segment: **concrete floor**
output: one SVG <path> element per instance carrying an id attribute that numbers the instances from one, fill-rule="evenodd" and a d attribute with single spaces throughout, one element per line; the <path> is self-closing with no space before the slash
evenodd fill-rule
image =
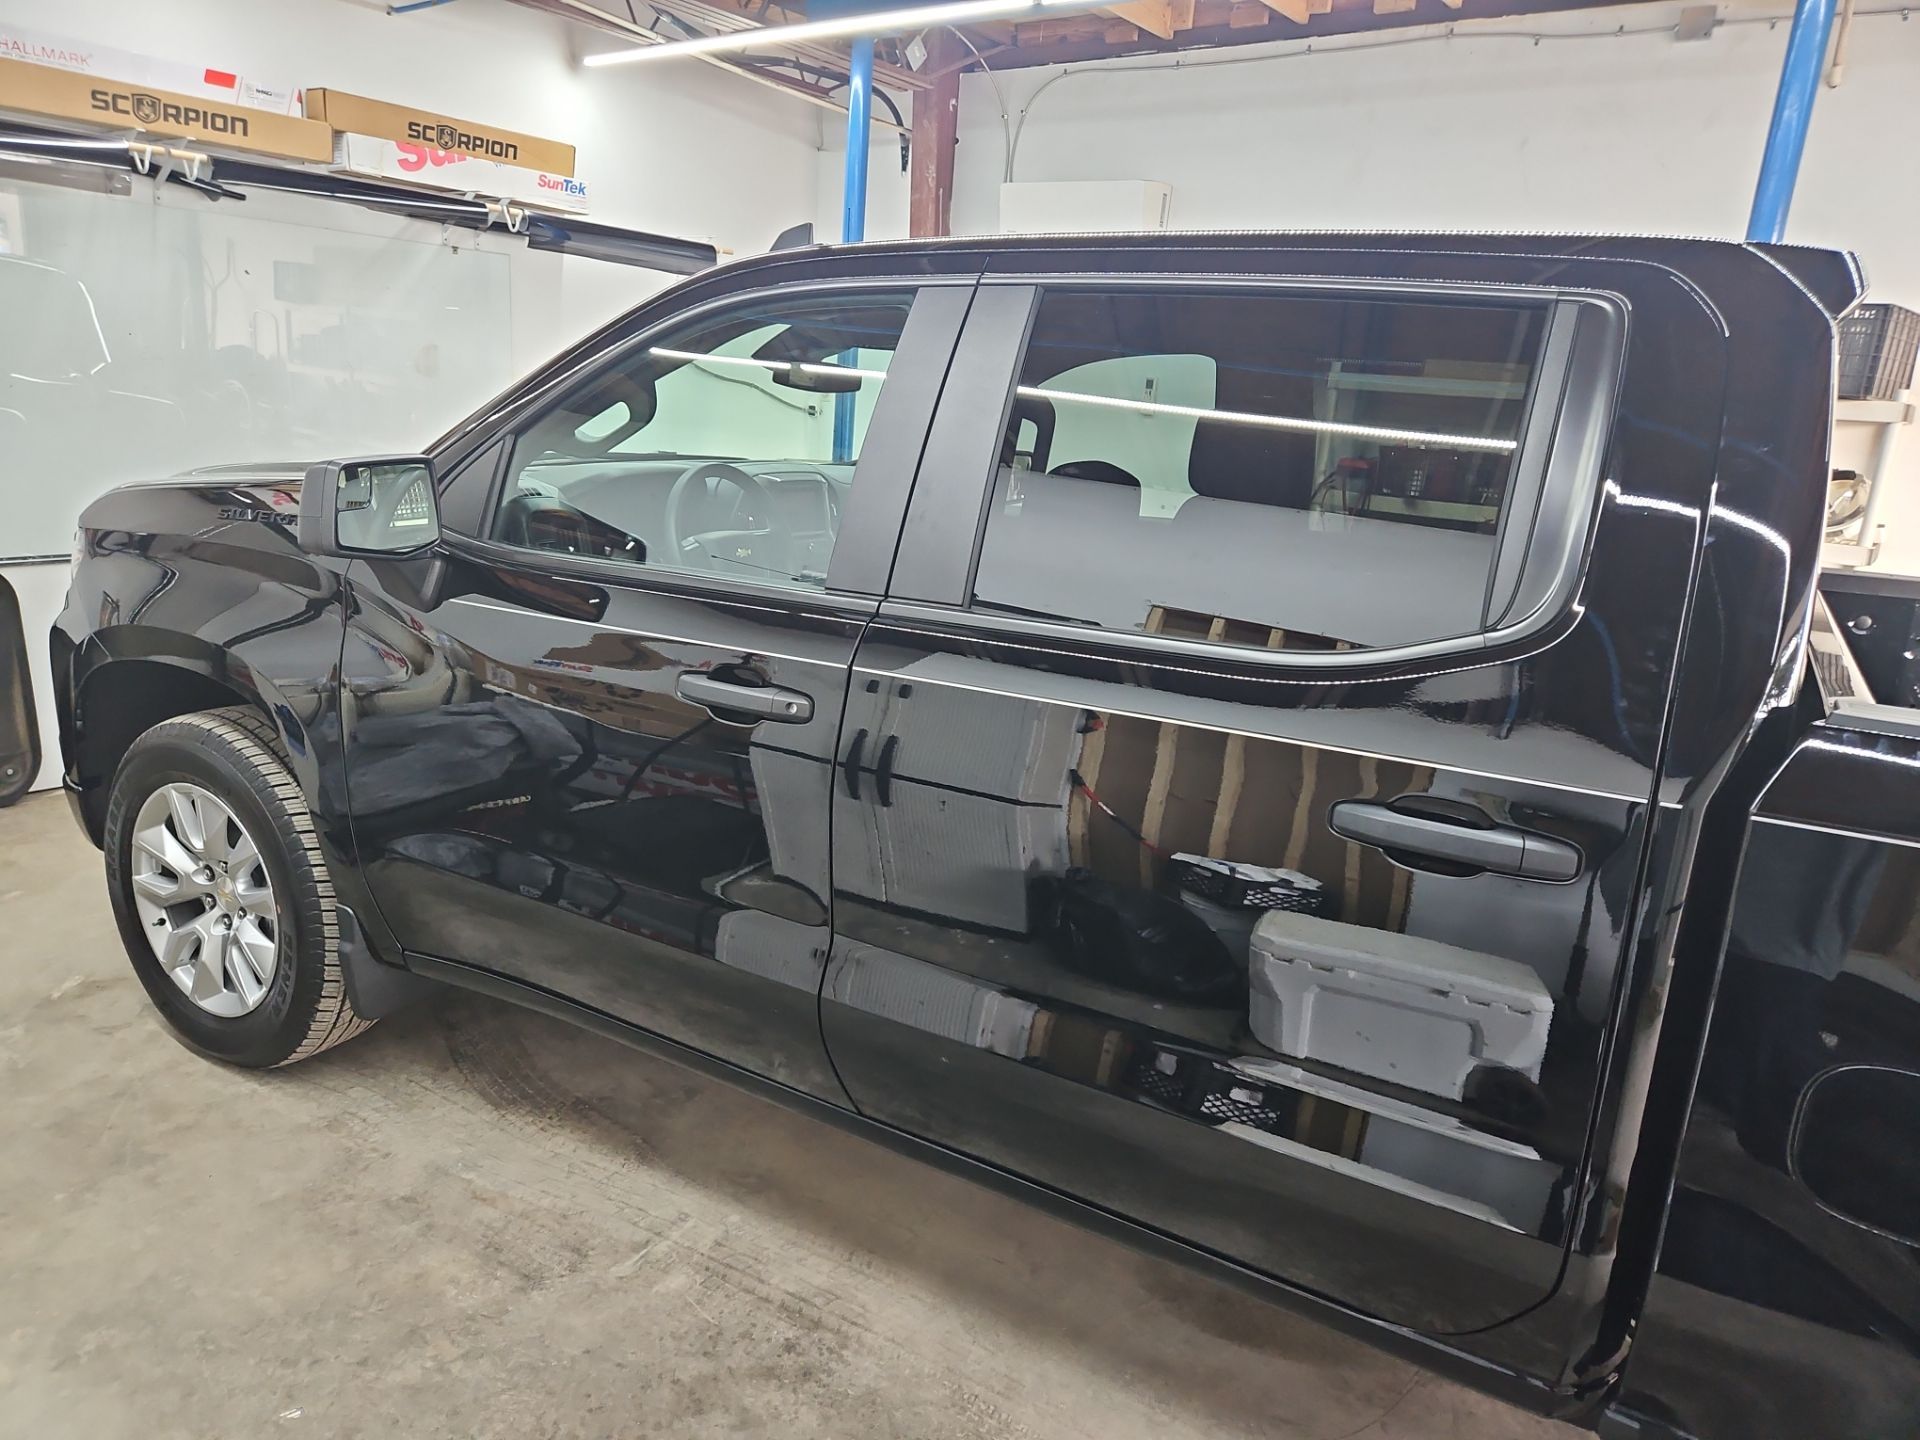
<path id="1" fill-rule="evenodd" d="M 37 795 L 0 815 L 0 1437 L 499 1436 L 1053 1437 L 1312 1437 L 1316 1440 L 1514 1440 L 1576 1433 L 1520 1414 L 1266 1304 L 802 1117 L 548 1019 L 459 994 L 415 1008 L 329 1055 L 278 1073 L 244 1073 L 201 1061 L 169 1040 L 126 965 L 110 921 L 99 863 L 57 797 Z"/>

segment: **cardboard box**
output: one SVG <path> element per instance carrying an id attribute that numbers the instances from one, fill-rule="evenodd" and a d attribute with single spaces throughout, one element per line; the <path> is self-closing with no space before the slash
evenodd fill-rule
<path id="1" fill-rule="evenodd" d="M 574 173 L 576 156 L 573 145 L 334 90 L 309 88 L 305 93 L 306 117 L 329 125 L 335 131 L 418 145 L 570 178 Z"/>
<path id="2" fill-rule="evenodd" d="M 226 149 L 323 163 L 331 159 L 331 136 L 326 126 L 308 120 L 209 98 L 189 95 L 21 61 L 0 59 L 0 108 L 32 115 L 203 142 Z"/>
<path id="3" fill-rule="evenodd" d="M 357 134 L 336 134 L 333 161 L 334 169 L 360 176 L 397 181 L 430 188 L 511 201 L 533 208 L 581 215 L 588 210 L 589 189 L 585 180 L 506 165 L 408 142 L 398 142 Z"/>
<path id="4" fill-rule="evenodd" d="M 283 115 L 299 116 L 297 93 L 292 85 L 267 83 L 214 64 L 166 59 L 0 21 L 0 58 L 18 60 L 117 80 L 146 89 L 161 87 L 184 94 L 270 110 Z"/>

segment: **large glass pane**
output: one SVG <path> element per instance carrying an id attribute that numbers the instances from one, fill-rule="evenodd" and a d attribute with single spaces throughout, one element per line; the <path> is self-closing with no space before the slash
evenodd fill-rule
<path id="1" fill-rule="evenodd" d="M 125 194 L 40 183 L 0 174 L 0 447 L 0 560 L 66 554 L 79 511 L 110 486 L 212 464 L 417 450 L 513 378 L 508 256 L 423 225 L 314 199 L 267 195 L 218 200 L 114 177 Z"/>

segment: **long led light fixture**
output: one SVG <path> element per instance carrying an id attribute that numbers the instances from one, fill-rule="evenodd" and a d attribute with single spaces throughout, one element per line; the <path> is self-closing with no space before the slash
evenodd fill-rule
<path id="1" fill-rule="evenodd" d="M 761 26 L 585 56 L 582 64 L 597 67 L 786 44 L 863 35 L 879 35 L 985 18 L 1025 18 L 1063 9 L 1092 9 L 1097 0 L 951 0 L 947 3 L 922 5 L 778 26 Z"/>
<path id="2" fill-rule="evenodd" d="M 1025 386 L 1016 387 L 1022 397 L 1077 403 L 1147 415 L 1167 415 L 1181 418 L 1354 438 L 1427 447 L 1442 447 L 1508 455 L 1518 449 L 1518 440 L 1454 434 L 1195 407 Z"/>

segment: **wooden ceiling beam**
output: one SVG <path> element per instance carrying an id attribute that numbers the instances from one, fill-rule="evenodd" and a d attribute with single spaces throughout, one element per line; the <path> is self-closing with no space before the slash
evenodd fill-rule
<path id="1" fill-rule="evenodd" d="M 1099 7 L 1106 13 L 1127 21 L 1142 31 L 1164 40 L 1171 40 L 1176 35 L 1173 0 L 1122 0 L 1122 3 L 1109 4 Z"/>
<path id="2" fill-rule="evenodd" d="M 1088 15 L 1040 21 L 1021 26 L 1017 44 L 999 51 L 1013 63 L 1020 63 L 1026 50 L 1034 44 L 1051 44 L 1059 42 L 1106 43 L 1110 41 L 1123 44 L 1141 40 L 1142 32 L 1132 25 L 1101 15 Z M 1116 29 L 1125 32 L 1118 40 L 1113 39 Z"/>
<path id="3" fill-rule="evenodd" d="M 1181 29 L 1172 41 L 1144 33 L 1118 41 L 1063 19 L 1017 23 L 1013 43 L 992 56 L 994 70 L 1083 63 L 1112 58 L 1164 55 L 1296 39 L 1319 39 L 1470 19 L 1541 16 L 1571 11 L 1607 9 L 1636 0 L 1416 0 L 1412 8 L 1399 9 L 1389 0 L 1377 11 L 1372 0 L 1306 0 L 1308 20 L 1304 24 L 1292 18 L 1299 0 L 1196 0 L 1193 26 Z"/>
<path id="4" fill-rule="evenodd" d="M 1276 14 L 1298 25 L 1307 25 L 1313 15 L 1331 13 L 1333 0 L 1260 0 L 1265 6 Z"/>
<path id="5" fill-rule="evenodd" d="M 912 110 L 912 143 L 910 153 L 909 234 L 915 237 L 943 236 L 949 234 L 955 158 L 960 80 L 957 63 L 966 50 L 954 31 L 942 28 L 927 35 L 927 62 L 921 74 L 938 70 L 943 79 L 915 95 Z"/>
<path id="6" fill-rule="evenodd" d="M 769 23 L 776 24 L 806 18 L 801 10 L 784 11 L 769 22 L 726 0 L 650 0 L 655 7 L 702 30 L 734 32 L 757 29 Z M 816 66 L 845 73 L 848 63 L 846 46 L 843 42 L 821 41 L 784 44 L 768 38 L 768 56 L 786 55 Z M 877 61 L 873 70 L 876 83 L 893 90 L 915 92 L 929 83 L 909 69 Z"/>

